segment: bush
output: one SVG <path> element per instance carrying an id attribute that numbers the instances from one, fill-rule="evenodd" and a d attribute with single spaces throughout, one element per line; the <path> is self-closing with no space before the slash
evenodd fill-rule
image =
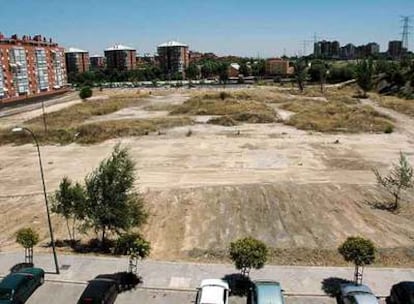
<path id="1" fill-rule="evenodd" d="M 393 126 L 392 125 L 388 125 L 388 127 L 387 125 L 384 131 L 384 133 L 389 134 L 393 132 Z"/>
<path id="2" fill-rule="evenodd" d="M 230 243 L 229 253 L 230 259 L 234 262 L 237 269 L 241 270 L 242 275 L 248 275 L 251 268 L 259 269 L 263 267 L 267 260 L 268 252 L 267 246 L 262 242 L 251 237 L 245 237 L 247 238 L 240 239 L 234 242 Z"/>
<path id="3" fill-rule="evenodd" d="M 93 93 L 91 88 L 88 86 L 84 86 L 86 87 L 82 87 L 79 94 L 79 97 L 83 100 L 92 96 Z"/>
<path id="4" fill-rule="evenodd" d="M 30 228 L 23 228 L 19 229 L 16 235 L 16 242 L 23 246 L 25 248 L 31 248 L 36 245 L 39 241 L 39 234 L 29 227 Z"/>

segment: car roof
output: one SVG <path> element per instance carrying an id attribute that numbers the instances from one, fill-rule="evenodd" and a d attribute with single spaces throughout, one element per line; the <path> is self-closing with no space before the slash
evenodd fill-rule
<path id="1" fill-rule="evenodd" d="M 220 286 L 220 287 L 225 289 L 229 289 L 229 286 L 227 282 L 223 280 L 219 279 L 206 279 L 201 281 L 200 288 L 202 288 L 206 286 Z"/>
<path id="2" fill-rule="evenodd" d="M 412 281 L 404 281 L 400 282 L 394 285 L 393 287 L 397 287 L 405 289 L 405 290 L 414 291 L 414 282 Z"/>
<path id="3" fill-rule="evenodd" d="M 12 273 L 8 275 L 0 282 L 0 288 L 15 289 L 19 287 L 25 280 L 25 276 L 23 274 L 19 273 Z"/>
<path id="4" fill-rule="evenodd" d="M 83 293 L 82 292 L 81 298 L 88 297 L 93 297 L 93 298 L 102 296 L 104 291 L 108 289 L 113 285 L 116 283 L 112 280 L 108 279 L 96 279 L 89 281 L 89 282 L 86 288 Z"/>
<path id="5" fill-rule="evenodd" d="M 275 304 L 282 304 L 283 302 L 283 297 L 281 287 L 279 283 L 280 282 L 265 280 L 256 280 L 258 281 L 254 281 L 257 297 L 258 303 Z"/>
<path id="6" fill-rule="evenodd" d="M 200 304 L 224 304 L 224 292 L 225 288 L 222 287 L 224 286 L 212 285 L 206 285 L 202 287 L 202 288 L 200 300 Z"/>
<path id="7" fill-rule="evenodd" d="M 24 273 L 35 275 L 44 273 L 44 270 L 40 268 L 30 267 L 26 268 L 21 269 L 15 273 Z"/>
<path id="8" fill-rule="evenodd" d="M 352 293 L 367 293 L 371 294 L 373 293 L 369 287 L 365 285 L 361 284 L 362 285 L 350 284 L 342 284 L 341 287 L 342 294 L 345 295 Z"/>
<path id="9" fill-rule="evenodd" d="M 378 304 L 378 300 L 377 299 L 373 294 L 364 293 L 362 294 L 357 294 L 353 295 L 358 304 Z"/>

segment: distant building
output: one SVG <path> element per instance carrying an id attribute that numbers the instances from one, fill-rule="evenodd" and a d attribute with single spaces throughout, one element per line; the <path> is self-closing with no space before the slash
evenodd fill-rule
<path id="1" fill-rule="evenodd" d="M 379 54 L 380 50 L 380 47 L 378 43 L 373 42 L 366 44 L 366 52 L 367 56 L 370 56 Z"/>
<path id="2" fill-rule="evenodd" d="M 104 56 L 98 55 L 92 55 L 94 56 L 90 56 L 90 68 L 93 69 L 103 69 L 105 66 L 105 61 Z"/>
<path id="3" fill-rule="evenodd" d="M 388 52 L 387 50 L 388 55 L 392 57 L 394 59 L 398 59 L 402 56 L 403 52 L 403 45 L 402 41 L 398 40 L 393 40 L 395 41 L 389 41 L 388 48 Z"/>
<path id="4" fill-rule="evenodd" d="M 145 54 L 141 56 L 137 56 L 136 58 L 136 62 L 137 66 L 148 65 L 156 65 L 157 63 L 156 58 L 157 57 L 148 53 Z"/>
<path id="5" fill-rule="evenodd" d="M 240 65 L 237 63 L 231 63 L 228 67 L 228 77 L 231 78 L 235 78 L 239 77 L 240 71 Z"/>
<path id="6" fill-rule="evenodd" d="M 265 74 L 270 76 L 281 75 L 290 75 L 294 73 L 294 69 L 290 65 L 290 61 L 279 58 L 270 58 L 266 60 L 265 65 Z"/>
<path id="7" fill-rule="evenodd" d="M 157 49 L 160 68 L 163 74 L 171 78 L 180 73 L 184 79 L 185 77 L 185 71 L 189 64 L 189 46 L 185 44 L 175 41 L 169 41 L 158 46 Z"/>
<path id="8" fill-rule="evenodd" d="M 356 46 L 350 43 L 340 48 L 340 55 L 341 59 L 350 60 L 355 59 L 356 55 Z"/>
<path id="9" fill-rule="evenodd" d="M 14 101 L 25 98 L 51 94 L 59 92 L 67 86 L 64 49 L 50 39 L 46 39 L 40 35 L 33 36 L 24 36 L 20 39 L 16 34 L 8 38 L 0 33 L 0 97 L 1 103 Z"/>
<path id="10" fill-rule="evenodd" d="M 339 58 L 340 54 L 340 45 L 338 41 L 328 41 L 324 40 L 322 41 L 316 42 L 314 45 L 314 56 L 318 58 L 325 58 L 329 59 L 334 58 Z"/>
<path id="11" fill-rule="evenodd" d="M 115 46 L 105 49 L 104 51 L 107 69 L 112 70 L 116 69 L 120 71 L 131 70 L 136 68 L 136 50 L 130 47 L 121 45 L 113 45 Z"/>
<path id="12" fill-rule="evenodd" d="M 65 51 L 65 55 L 67 72 L 68 74 L 73 73 L 81 73 L 85 72 L 89 70 L 89 55 L 88 51 L 83 50 L 75 48 L 70 48 Z"/>

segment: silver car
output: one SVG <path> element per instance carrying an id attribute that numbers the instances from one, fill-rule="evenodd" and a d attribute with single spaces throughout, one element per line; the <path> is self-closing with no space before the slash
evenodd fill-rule
<path id="1" fill-rule="evenodd" d="M 377 298 L 368 286 L 364 285 L 344 284 L 340 286 L 341 294 L 340 299 L 343 304 L 377 304 L 379 303 Z"/>

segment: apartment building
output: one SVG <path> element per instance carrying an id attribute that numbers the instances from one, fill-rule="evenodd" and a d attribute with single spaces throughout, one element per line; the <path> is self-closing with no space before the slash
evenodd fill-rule
<path id="1" fill-rule="evenodd" d="M 88 71 L 89 71 L 89 55 L 88 51 L 76 48 L 70 48 L 65 51 L 65 56 L 67 73 L 82 73 Z"/>
<path id="2" fill-rule="evenodd" d="M 105 66 L 105 60 L 103 56 L 99 55 L 92 55 L 94 56 L 90 56 L 90 68 L 93 69 L 103 69 Z"/>
<path id="3" fill-rule="evenodd" d="M 392 41 L 389 41 L 388 46 L 388 52 L 387 50 L 388 55 L 392 57 L 394 59 L 400 59 L 404 52 L 405 54 L 406 49 L 403 48 L 403 44 L 401 40 L 396 40 Z"/>
<path id="4" fill-rule="evenodd" d="M 10 102 L 32 97 L 52 94 L 61 91 L 66 87 L 66 71 L 64 55 L 64 49 L 50 39 L 47 39 L 39 35 L 33 37 L 24 35 L 21 39 L 16 34 L 10 37 L 6 37 L 0 33 L 0 99 L 1 103 Z"/>
<path id="5" fill-rule="evenodd" d="M 185 78 L 185 71 L 189 65 L 189 46 L 185 44 L 175 41 L 171 41 L 158 45 L 157 49 L 160 67 L 160 68 L 164 75 L 170 78 L 173 77 L 180 73 L 182 77 Z"/>
<path id="6" fill-rule="evenodd" d="M 115 69 L 120 71 L 131 70 L 136 68 L 136 50 L 130 47 L 122 45 L 113 45 L 115 46 L 105 49 L 104 51 L 107 69 L 111 70 L 115 70 Z"/>

